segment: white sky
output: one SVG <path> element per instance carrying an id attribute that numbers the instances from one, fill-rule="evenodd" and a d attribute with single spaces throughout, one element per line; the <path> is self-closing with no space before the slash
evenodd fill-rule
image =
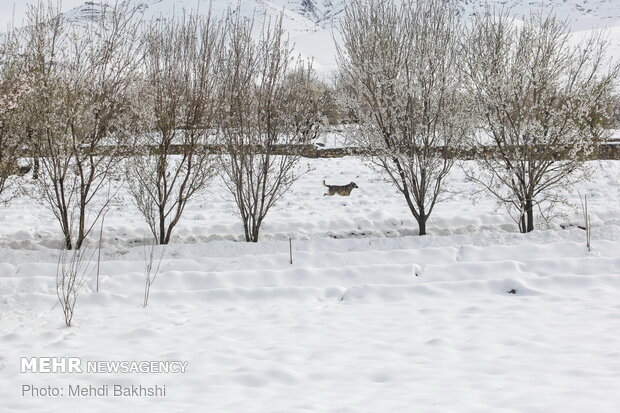
<path id="1" fill-rule="evenodd" d="M 15 26 L 21 26 L 26 13 L 27 8 L 29 4 L 35 4 L 40 0 L 0 0 L 0 32 L 5 31 L 13 19 L 15 22 Z M 88 0 L 62 0 L 60 7 L 61 11 L 66 11 L 86 2 Z M 52 0 L 52 4 L 55 5 L 57 0 Z"/>

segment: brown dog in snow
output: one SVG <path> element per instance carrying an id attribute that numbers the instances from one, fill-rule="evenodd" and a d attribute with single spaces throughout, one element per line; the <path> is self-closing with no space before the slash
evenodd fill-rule
<path id="1" fill-rule="evenodd" d="M 354 181 L 346 185 L 327 185 L 323 179 L 323 185 L 329 189 L 323 196 L 332 196 L 336 194 L 343 196 L 349 196 L 354 188 L 359 188 Z"/>

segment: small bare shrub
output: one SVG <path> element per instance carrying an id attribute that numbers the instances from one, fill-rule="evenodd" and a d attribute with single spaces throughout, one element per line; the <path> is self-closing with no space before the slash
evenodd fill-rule
<path id="1" fill-rule="evenodd" d="M 160 271 L 165 251 L 165 244 L 161 248 L 161 253 L 155 262 L 155 248 L 158 243 L 155 238 L 151 244 L 146 244 L 144 249 L 145 261 L 145 285 L 143 301 L 143 307 L 147 308 L 150 294 L 150 289 Z"/>
<path id="2" fill-rule="evenodd" d="M 81 290 L 85 283 L 93 272 L 94 268 L 91 264 L 94 253 L 94 250 L 86 259 L 87 251 L 74 250 L 70 251 L 66 250 L 62 250 L 57 264 L 56 285 L 56 291 L 64 316 L 64 320 L 67 327 L 71 326 L 77 299 Z"/>

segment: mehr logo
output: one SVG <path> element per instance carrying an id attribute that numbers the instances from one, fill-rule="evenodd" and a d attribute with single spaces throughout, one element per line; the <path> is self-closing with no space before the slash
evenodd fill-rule
<path id="1" fill-rule="evenodd" d="M 21 373 L 82 373 L 81 364 L 81 359 L 78 357 L 30 357 L 32 358 L 22 357 L 21 360 Z"/>
<path id="2" fill-rule="evenodd" d="M 83 363 L 80 357 L 21 357 L 21 373 L 92 373 L 99 374 L 120 373 L 124 374 L 139 373 L 151 373 L 168 374 L 185 373 L 188 363 L 187 361 L 130 361 L 126 360 L 118 361 L 87 361 Z"/>

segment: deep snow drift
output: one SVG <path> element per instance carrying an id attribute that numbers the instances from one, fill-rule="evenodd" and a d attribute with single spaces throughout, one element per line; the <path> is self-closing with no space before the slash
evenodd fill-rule
<path id="1" fill-rule="evenodd" d="M 592 162 L 599 169 L 593 181 L 579 186 L 580 191 L 589 195 L 593 226 L 593 251 L 586 251 L 583 231 L 571 225 L 580 225 L 580 214 L 572 211 L 549 228 L 524 236 L 490 198 L 481 197 L 474 206 L 469 199 L 472 188 L 456 167 L 453 186 L 461 192 L 439 207 L 429 222 L 430 236 L 417 237 L 414 222 L 398 194 L 373 171 L 354 158 L 303 161 L 312 168 L 268 216 L 260 244 L 236 242 L 242 232 L 230 198 L 218 184 L 190 205 L 171 245 L 165 248 L 161 273 L 153 285 L 149 307 L 142 309 L 145 226 L 128 200 L 107 215 L 99 294 L 90 280 L 80 295 L 72 328 L 65 328 L 55 294 L 55 277 L 60 237 L 50 213 L 25 196 L 0 209 L 0 412 L 56 412 L 74 408 L 89 412 L 196 411 L 217 412 L 470 412 L 491 411 L 520 412 L 616 412 L 620 403 L 620 238 L 620 161 Z M 20 358 L 35 356 L 79 357 L 85 360 L 188 361 L 184 374 L 20 373 Z M 166 386 L 166 397 L 22 397 L 22 385 L 61 387 L 119 385 Z M 323 197 L 322 179 L 339 185 L 354 181 L 361 187 L 349 197 Z M 289 264 L 288 237 L 293 238 L 293 265 Z M 578 203 L 577 192 L 569 197 Z"/>

